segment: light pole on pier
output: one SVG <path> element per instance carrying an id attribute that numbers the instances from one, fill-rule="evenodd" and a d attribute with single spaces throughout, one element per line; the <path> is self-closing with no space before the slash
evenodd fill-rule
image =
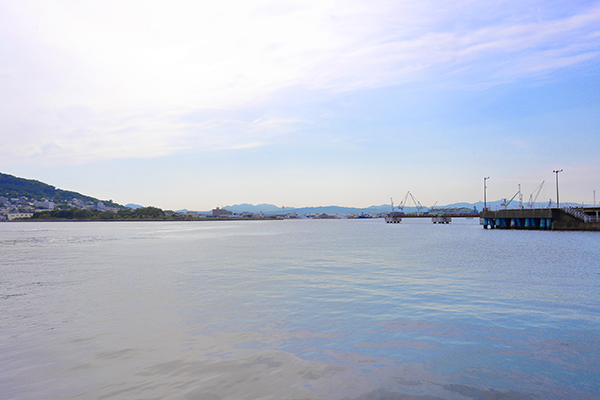
<path id="1" fill-rule="evenodd" d="M 557 195 L 557 199 L 556 204 L 557 202 L 557 208 L 560 208 L 559 195 L 559 189 L 558 178 L 558 174 L 561 172 L 563 172 L 563 169 L 559 169 L 561 170 L 553 170 L 553 171 L 556 175 L 556 185 Z"/>
<path id="2" fill-rule="evenodd" d="M 596 195 L 596 191 L 594 188 L 593 192 L 594 202 L 594 209 L 596 206 L 596 198 L 595 193 Z M 596 222 L 600 221 L 599 220 L 598 215 L 598 210 L 595 211 L 596 215 Z"/>
<path id="3" fill-rule="evenodd" d="M 486 180 L 491 178 L 489 177 L 484 177 L 484 206 L 483 210 L 485 211 L 487 210 L 486 193 L 487 186 L 486 185 Z"/>

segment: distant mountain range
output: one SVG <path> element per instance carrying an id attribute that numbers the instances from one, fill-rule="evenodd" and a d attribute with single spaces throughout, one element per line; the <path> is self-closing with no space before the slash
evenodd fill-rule
<path id="1" fill-rule="evenodd" d="M 330 214 L 361 214 L 391 212 L 391 204 L 376 205 L 362 208 L 356 207 L 330 206 L 303 207 L 299 208 L 293 207 L 281 207 L 271 204 L 263 204 L 255 205 L 244 203 L 240 204 L 228 205 L 222 208 L 235 212 L 246 212 L 257 213 L 261 212 L 265 214 L 278 214 L 295 212 L 299 214 L 319 214 L 323 213 Z M 464 211 L 473 211 L 474 204 L 464 203 L 457 203 L 445 206 L 442 208 L 464 208 Z M 403 212 L 417 212 L 417 207 L 404 207 Z M 430 208 L 424 207 L 422 211 L 426 211 Z M 396 206 L 395 211 L 400 211 Z M 443 207 L 435 207 L 439 209 Z M 480 210 L 482 207 L 478 207 Z"/>
<path id="2" fill-rule="evenodd" d="M 126 207 L 134 209 L 140 208 L 144 206 L 130 203 L 123 206 L 108 200 L 101 200 L 72 191 L 58 189 L 51 185 L 39 181 L 16 177 L 11 175 L 0 173 L 0 195 L 9 198 L 24 196 L 37 200 L 48 199 L 60 204 L 76 198 L 84 202 L 102 202 L 109 206 L 121 208 Z M 246 203 L 229 205 L 222 207 L 233 212 L 245 212 L 271 214 L 278 214 L 295 212 L 299 214 L 360 214 L 388 212 L 392 211 L 390 204 L 374 205 L 366 208 L 333 206 L 303 207 L 299 208 L 291 207 L 281 207 L 271 204 L 261 204 L 255 205 Z M 464 209 L 461 211 L 483 210 L 483 202 L 470 203 L 462 202 L 435 207 L 435 209 Z M 492 210 L 502 207 L 502 201 L 489 201 L 487 204 Z M 403 212 L 417 212 L 417 207 L 404 207 Z M 536 207 L 546 207 L 548 203 L 535 203 Z M 566 203 L 564 205 L 580 206 L 580 204 Z M 424 207 L 421 211 L 429 211 L 429 207 Z M 514 203 L 511 208 L 516 208 L 518 203 Z M 203 213 L 210 213 L 210 211 L 197 211 Z M 177 211 L 190 211 L 185 209 Z M 397 206 L 394 210 L 399 211 Z"/>
<path id="3" fill-rule="evenodd" d="M 264 204 L 254 205 L 246 203 L 229 205 L 222 208 L 235 212 L 246 212 L 270 214 L 277 214 L 297 212 L 299 214 L 319 214 L 323 213 L 332 214 L 360 214 L 392 212 L 391 204 L 375 205 L 363 208 L 353 207 L 331 206 L 305 207 L 300 208 L 288 207 L 283 208 L 272 204 Z M 480 211 L 484 208 L 483 202 L 470 203 L 464 202 L 460 202 L 432 208 L 435 210 L 450 209 L 454 212 L 467 212 L 475 210 Z M 504 200 L 487 202 L 487 207 L 494 210 L 502 208 Z M 407 207 L 403 207 L 403 211 L 407 213 L 418 211 L 416 207 Z M 535 208 L 543 208 L 548 206 L 548 203 L 535 203 Z M 518 208 L 520 203 L 514 202 L 507 208 Z M 561 205 L 580 206 L 582 204 L 569 203 L 561 203 Z M 432 211 L 431 207 L 422 207 L 422 212 Z M 395 207 L 393 211 L 400 211 L 399 207 Z"/>

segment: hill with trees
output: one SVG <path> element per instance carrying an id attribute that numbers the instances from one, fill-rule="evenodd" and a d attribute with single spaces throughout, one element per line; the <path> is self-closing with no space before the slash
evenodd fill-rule
<path id="1" fill-rule="evenodd" d="M 0 195 L 9 198 L 27 197 L 32 200 L 40 200 L 44 199 L 54 201 L 57 206 L 65 205 L 74 199 L 76 199 L 84 203 L 97 203 L 101 201 L 108 207 L 123 208 L 123 206 L 113 202 L 112 200 L 100 200 L 93 197 L 84 195 L 76 192 L 58 189 L 51 185 L 35 180 L 26 179 L 17 177 L 7 174 L 0 173 Z"/>

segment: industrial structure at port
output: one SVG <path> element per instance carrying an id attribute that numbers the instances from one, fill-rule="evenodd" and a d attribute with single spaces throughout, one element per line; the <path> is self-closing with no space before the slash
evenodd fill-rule
<path id="1" fill-rule="evenodd" d="M 452 218 L 468 218 L 479 217 L 481 226 L 486 229 L 513 229 L 536 230 L 573 230 L 600 231 L 600 207 L 573 207 L 568 206 L 559 208 L 528 208 L 493 210 L 486 209 L 480 212 L 466 213 L 438 213 L 434 212 L 410 214 L 394 211 L 385 218 L 386 223 L 401 223 L 404 218 L 431 218 L 432 223 L 445 224 L 451 223 Z"/>
<path id="2" fill-rule="evenodd" d="M 483 228 L 498 229 L 519 229 L 542 230 L 577 230 L 600 231 L 600 221 L 598 216 L 600 207 L 563 207 L 561 208 L 531 209 L 509 209 L 493 211 L 489 210 L 485 210 L 480 213 L 480 220 Z"/>
<path id="3" fill-rule="evenodd" d="M 450 223 L 453 218 L 468 218 L 479 217 L 481 226 L 486 229 L 513 229 L 536 230 L 569 230 L 600 231 L 600 207 L 596 207 L 594 190 L 594 207 L 578 207 L 566 206 L 560 207 L 558 187 L 558 174 L 563 170 L 554 170 L 557 181 L 557 202 L 554 208 L 551 203 L 545 208 L 535 208 L 536 200 L 544 184 L 544 180 L 531 195 L 528 202 L 524 206 L 520 185 L 518 191 L 510 200 L 504 199 L 500 210 L 491 210 L 487 207 L 486 190 L 488 177 L 484 178 L 484 209 L 480 212 L 474 211 L 470 213 L 449 213 L 442 210 L 434 210 L 434 206 L 427 212 L 422 212 L 422 205 L 409 191 L 400 203 L 398 207 L 400 211 L 394 211 L 394 205 L 392 199 L 392 212 L 384 219 L 388 223 L 400 223 L 405 218 L 431 218 L 433 223 L 444 224 Z M 404 214 L 403 209 L 410 199 L 418 209 L 417 213 Z M 508 207 L 518 195 L 519 203 L 518 208 L 509 209 Z"/>
<path id="4" fill-rule="evenodd" d="M 523 205 L 523 199 L 520 185 L 516 194 L 508 201 L 504 201 L 504 209 L 494 211 L 487 209 L 486 198 L 487 181 L 489 177 L 483 178 L 484 186 L 484 208 L 480 215 L 480 221 L 483 228 L 500 229 L 556 230 L 575 230 L 600 231 L 599 209 L 596 205 L 594 189 L 594 207 L 572 207 L 568 206 L 560 207 L 559 192 L 559 173 L 563 172 L 563 168 L 551 171 L 556 175 L 556 207 L 540 208 L 534 208 L 535 201 L 544 184 L 544 180 L 540 185 L 530 196 L 526 209 Z M 508 209 L 508 205 L 514 200 L 518 194 L 520 204 L 518 209 Z"/>
<path id="5" fill-rule="evenodd" d="M 447 224 L 451 222 L 452 218 L 473 218 L 479 216 L 479 212 L 475 209 L 470 212 L 457 212 L 449 211 L 446 209 L 435 209 L 436 202 L 428 211 L 424 212 L 422 205 L 409 190 L 398 206 L 399 211 L 395 211 L 393 199 L 391 201 L 392 212 L 388 214 L 385 218 L 386 223 L 401 223 L 403 218 L 430 218 L 434 224 Z M 412 200 L 412 202 L 417 209 L 417 213 L 404 213 L 404 208 L 409 200 Z"/>

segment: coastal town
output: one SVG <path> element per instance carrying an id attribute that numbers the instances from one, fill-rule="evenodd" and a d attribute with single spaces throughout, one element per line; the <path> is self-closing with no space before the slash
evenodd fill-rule
<path id="1" fill-rule="evenodd" d="M 54 201 L 44 198 L 40 200 L 33 199 L 26 196 L 20 196 L 11 198 L 0 195 L 0 220 L 4 220 L 27 219 L 33 217 L 34 213 L 53 210 L 58 206 Z M 101 201 L 95 202 L 85 202 L 74 197 L 72 200 L 59 204 L 63 208 L 70 208 L 85 209 L 99 211 L 118 212 L 119 207 L 113 207 L 106 205 Z"/>
<path id="2" fill-rule="evenodd" d="M 33 220 L 182 220 L 191 221 L 195 220 L 260 219 L 349 219 L 382 218 L 388 217 L 390 212 L 398 211 L 413 214 L 425 215 L 433 213 L 434 207 L 421 207 L 417 201 L 417 207 L 404 207 L 405 202 L 394 207 L 393 200 L 390 205 L 371 206 L 367 208 L 358 208 L 338 206 L 322 206 L 298 208 L 279 207 L 272 204 L 251 205 L 246 203 L 222 207 L 218 206 L 209 211 L 179 210 L 163 210 L 157 207 L 134 204 L 121 205 L 110 200 L 103 200 L 72 191 L 63 190 L 39 181 L 17 177 L 12 175 L 0 173 L 0 221 Z M 435 213 L 449 213 L 472 212 L 477 210 L 466 208 L 461 204 L 442 208 L 435 208 Z"/>
<path id="3" fill-rule="evenodd" d="M 44 198 L 38 200 L 25 196 L 12 197 L 0 196 L 0 221 L 27 220 L 41 216 L 55 210 L 87 210 L 95 212 L 96 219 L 110 220 L 133 209 L 125 206 L 118 206 L 113 203 L 107 204 L 101 201 L 86 201 L 76 198 L 58 203 Z M 150 208 L 160 211 L 159 219 L 164 218 L 183 220 L 218 219 L 343 219 L 366 218 L 383 218 L 388 214 L 384 212 L 362 213 L 314 213 L 300 214 L 295 211 L 278 213 L 254 212 L 243 211 L 239 212 L 230 211 L 224 208 L 217 207 L 208 212 L 162 210 L 151 207 Z M 84 212 L 67 219 L 85 219 L 91 215 Z"/>

